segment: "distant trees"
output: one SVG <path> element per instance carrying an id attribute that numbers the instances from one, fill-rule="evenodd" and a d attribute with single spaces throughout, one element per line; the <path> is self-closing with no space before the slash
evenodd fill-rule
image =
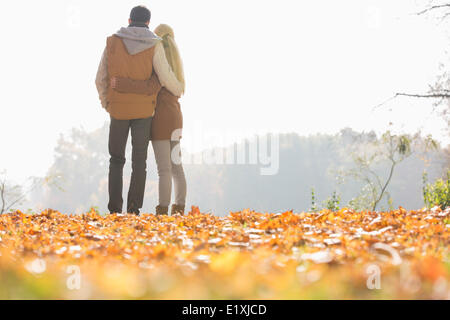
<path id="1" fill-rule="evenodd" d="M 68 137 L 61 135 L 57 143 L 55 150 L 55 158 L 54 162 L 48 171 L 48 175 L 55 178 L 53 185 L 47 185 L 33 193 L 33 198 L 37 208 L 49 207 L 66 212 L 82 212 L 107 201 L 107 179 L 109 160 L 107 148 L 108 134 L 108 127 L 106 123 L 103 127 L 91 132 L 87 132 L 80 128 L 74 128 Z"/>
<path id="2" fill-rule="evenodd" d="M 336 208 L 345 206 L 360 193 L 366 184 L 363 180 L 350 177 L 344 183 L 338 179 L 337 171 L 356 169 L 353 153 L 364 159 L 364 154 L 369 158 L 371 153 L 377 153 L 377 158 L 368 167 L 378 175 L 380 182 L 372 175 L 370 182 L 378 190 L 377 196 L 384 195 L 377 205 L 389 196 L 395 204 L 413 208 L 423 207 L 423 201 L 421 184 L 423 170 L 427 169 L 431 179 L 437 179 L 441 173 L 445 154 L 440 148 L 426 155 L 430 161 L 424 162 L 419 152 L 413 152 L 398 165 L 400 151 L 408 154 L 408 147 L 405 140 L 401 143 L 393 138 L 392 152 L 389 153 L 389 139 L 383 143 L 374 132 L 360 133 L 348 128 L 335 135 L 321 134 L 311 135 L 307 137 L 292 133 L 280 135 L 280 169 L 277 175 L 269 176 L 262 176 L 258 165 L 245 164 L 237 165 L 204 164 L 200 165 L 194 164 L 184 165 L 188 184 L 188 206 L 192 204 L 198 205 L 202 210 L 219 215 L 248 208 L 263 211 L 277 212 L 291 209 L 299 211 L 308 210 L 311 204 L 311 188 L 315 189 L 316 207 Z M 60 137 L 55 152 L 55 160 L 47 174 L 55 177 L 57 183 L 36 189 L 31 193 L 36 208 L 51 208 L 69 213 L 84 212 L 93 207 L 98 207 L 100 212 L 106 212 L 107 196 L 108 155 L 107 148 L 108 126 L 107 125 L 90 133 L 80 129 L 73 130 L 70 136 Z M 157 203 L 157 174 L 151 147 L 149 147 L 148 174 L 143 212 L 152 212 Z M 126 193 L 131 159 L 128 155 L 124 175 L 124 191 Z M 418 150 L 416 146 L 427 139 L 417 136 L 411 138 L 411 150 Z M 393 162 L 388 157 L 395 149 L 395 170 L 388 182 L 389 173 Z M 369 209 L 373 208 L 369 201 L 359 203 Z M 374 203 L 378 199 L 372 197 Z"/>

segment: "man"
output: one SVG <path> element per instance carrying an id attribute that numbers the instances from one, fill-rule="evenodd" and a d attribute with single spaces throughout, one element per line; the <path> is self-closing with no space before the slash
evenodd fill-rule
<path id="1" fill-rule="evenodd" d="M 110 157 L 109 178 L 109 199 L 108 208 L 111 213 L 121 213 L 123 204 L 122 194 L 123 186 L 123 168 L 126 161 L 125 152 L 129 131 L 131 131 L 132 147 L 132 172 L 127 201 L 127 212 L 139 215 L 142 207 L 147 173 L 146 168 L 147 153 L 150 136 L 151 124 L 156 102 L 157 95 L 161 87 L 157 77 L 153 72 L 153 66 L 155 55 L 155 46 L 161 39 L 149 30 L 149 26 L 151 15 L 150 11 L 144 6 L 139 6 L 132 9 L 129 20 L 129 26 L 122 28 L 115 34 L 107 38 L 107 43 L 97 73 L 96 84 L 100 100 L 102 105 L 110 115 L 109 148 Z M 154 91 L 153 95 L 143 95 L 120 93 L 112 88 L 109 81 L 115 77 L 124 77 L 139 80 L 149 80 Z"/>

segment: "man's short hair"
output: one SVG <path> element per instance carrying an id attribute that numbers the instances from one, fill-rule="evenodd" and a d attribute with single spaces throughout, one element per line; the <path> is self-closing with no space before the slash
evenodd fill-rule
<path id="1" fill-rule="evenodd" d="M 150 11 L 147 7 L 143 6 L 137 6 L 132 9 L 130 14 L 130 18 L 132 22 L 144 23 L 150 21 L 151 16 L 151 12 Z"/>

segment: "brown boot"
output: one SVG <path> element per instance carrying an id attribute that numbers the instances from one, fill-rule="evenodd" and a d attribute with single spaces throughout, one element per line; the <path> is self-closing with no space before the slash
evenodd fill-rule
<path id="1" fill-rule="evenodd" d="M 168 207 L 163 207 L 158 205 L 156 208 L 156 215 L 168 215 Z"/>
<path id="2" fill-rule="evenodd" d="M 172 205 L 171 210 L 171 215 L 173 215 L 177 214 L 184 215 L 185 206 L 183 205 L 184 206 L 178 205 Z"/>

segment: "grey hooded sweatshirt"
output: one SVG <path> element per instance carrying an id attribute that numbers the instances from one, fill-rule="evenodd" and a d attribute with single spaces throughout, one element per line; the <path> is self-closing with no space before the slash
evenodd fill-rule
<path id="1" fill-rule="evenodd" d="M 162 39 L 156 35 L 150 30 L 144 27 L 123 27 L 114 34 L 123 39 L 124 45 L 126 46 L 127 50 L 130 55 L 134 55 L 153 47 Z"/>

